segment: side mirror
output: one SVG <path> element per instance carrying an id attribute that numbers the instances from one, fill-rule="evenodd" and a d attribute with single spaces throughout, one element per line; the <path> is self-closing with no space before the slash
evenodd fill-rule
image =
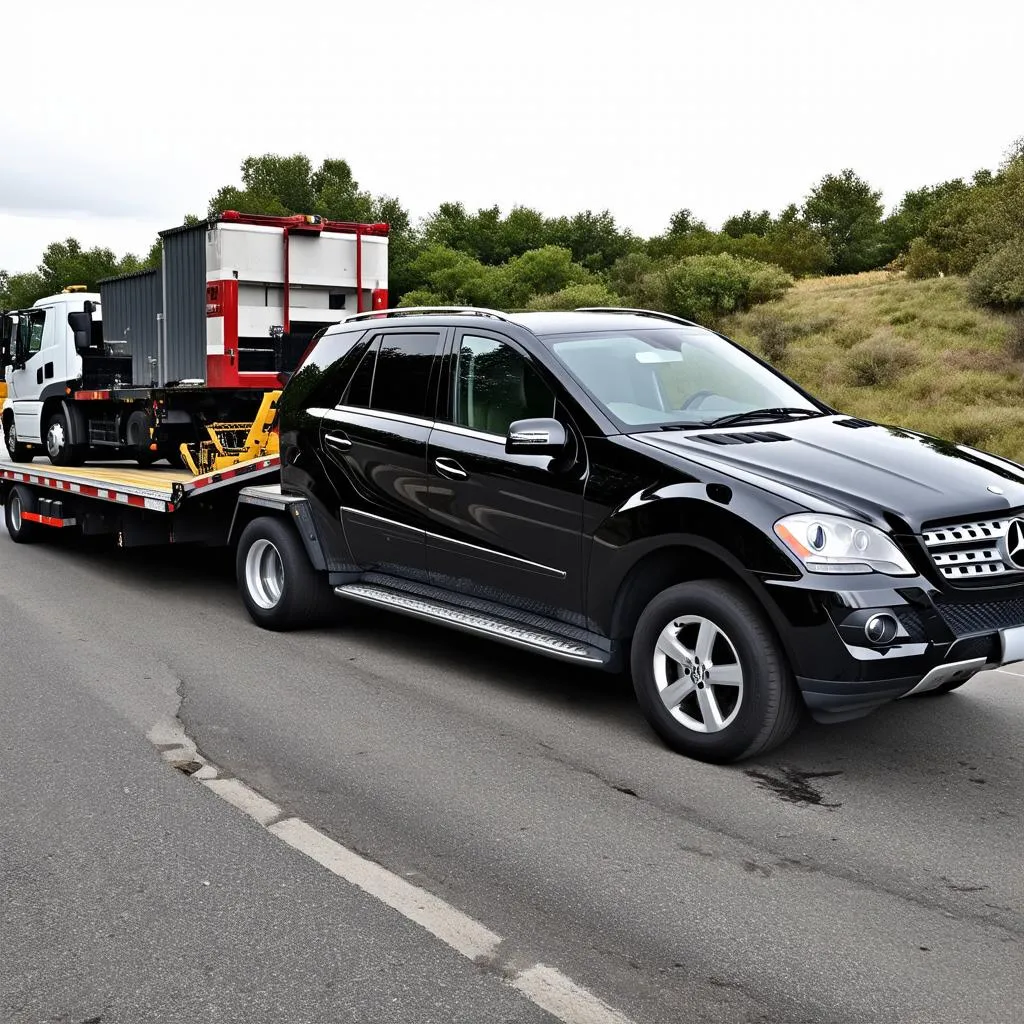
<path id="1" fill-rule="evenodd" d="M 516 421 L 510 425 L 506 439 L 505 450 L 507 454 L 539 455 L 556 456 L 562 453 L 566 447 L 568 439 L 565 427 L 557 420 L 550 418 L 536 418 Z"/>
<path id="2" fill-rule="evenodd" d="M 84 311 L 80 312 L 73 312 L 68 314 L 68 321 L 74 336 L 75 349 L 83 355 L 90 347 L 92 335 L 92 318 L 91 311 Z"/>

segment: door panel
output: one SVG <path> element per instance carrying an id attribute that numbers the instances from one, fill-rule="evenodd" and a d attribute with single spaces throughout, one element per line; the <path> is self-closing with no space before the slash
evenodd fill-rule
<path id="1" fill-rule="evenodd" d="M 582 439 L 570 426 L 571 442 L 566 455 L 557 459 L 538 455 L 507 455 L 504 436 L 511 421 L 529 416 L 551 415 L 556 406 L 554 393 L 531 365 L 528 356 L 507 340 L 487 332 L 465 330 L 458 333 L 449 367 L 451 384 L 445 418 L 452 422 L 437 422 L 427 444 L 428 497 L 430 524 L 427 539 L 427 561 L 433 583 L 575 622 L 582 611 L 581 537 L 586 459 Z"/>
<path id="2" fill-rule="evenodd" d="M 436 402 L 437 372 L 435 366 L 441 351 L 442 332 L 421 330 L 389 330 L 369 340 L 336 407 L 325 411 L 320 422 L 319 447 L 340 501 L 340 514 L 349 548 L 359 568 L 422 579 L 426 575 L 426 448 Z"/>

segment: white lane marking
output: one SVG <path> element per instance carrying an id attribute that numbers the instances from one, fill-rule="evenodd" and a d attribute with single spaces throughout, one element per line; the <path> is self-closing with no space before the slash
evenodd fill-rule
<path id="1" fill-rule="evenodd" d="M 469 959 L 491 958 L 502 939 L 481 924 L 440 899 L 330 839 L 300 819 L 290 818 L 269 826 L 269 830 L 291 846 L 305 854 L 329 870 L 393 908 Z"/>
<path id="2" fill-rule="evenodd" d="M 534 1003 L 567 1024 L 629 1024 L 629 1020 L 610 1007 L 589 991 L 577 985 L 556 969 L 542 964 L 537 964 L 520 973 L 510 984 Z"/>
<path id="3" fill-rule="evenodd" d="M 281 816 L 282 809 L 237 779 L 210 778 L 199 780 L 207 787 L 231 804 L 265 826 Z"/>
<path id="4" fill-rule="evenodd" d="M 416 886 L 331 839 L 296 816 L 278 820 L 283 809 L 235 778 L 218 778 L 221 770 L 198 755 L 194 756 L 202 766 L 190 776 L 246 814 L 285 843 L 392 908 L 471 961 L 484 964 L 494 958 L 503 939 L 487 927 L 426 890 Z M 503 970 L 497 977 L 564 1024 L 634 1024 L 630 1019 L 604 1002 L 600 998 L 549 965 L 537 963 L 521 970 Z M 179 761 L 182 750 L 164 752 L 165 761 Z"/>
<path id="5" fill-rule="evenodd" d="M 1013 670 L 1002 668 L 996 668 L 991 671 L 993 671 L 1013 676 L 1019 679 L 1024 677 L 1024 673 L 1012 671 Z"/>

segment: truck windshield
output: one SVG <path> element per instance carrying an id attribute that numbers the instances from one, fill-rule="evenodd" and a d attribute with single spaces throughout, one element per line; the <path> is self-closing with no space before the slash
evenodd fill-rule
<path id="1" fill-rule="evenodd" d="M 552 336 L 546 339 L 553 352 L 594 399 L 614 418 L 627 427 L 704 426 L 721 417 L 770 408 L 805 409 L 811 414 L 824 412 L 793 386 L 740 349 L 699 326 L 662 329 Z"/>

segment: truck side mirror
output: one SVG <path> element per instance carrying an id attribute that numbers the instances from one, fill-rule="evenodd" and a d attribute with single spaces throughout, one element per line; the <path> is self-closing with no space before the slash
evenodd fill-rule
<path id="1" fill-rule="evenodd" d="M 90 310 L 79 312 L 68 313 L 68 321 L 74 336 L 75 349 L 83 355 L 90 347 L 92 334 L 92 315 Z"/>

